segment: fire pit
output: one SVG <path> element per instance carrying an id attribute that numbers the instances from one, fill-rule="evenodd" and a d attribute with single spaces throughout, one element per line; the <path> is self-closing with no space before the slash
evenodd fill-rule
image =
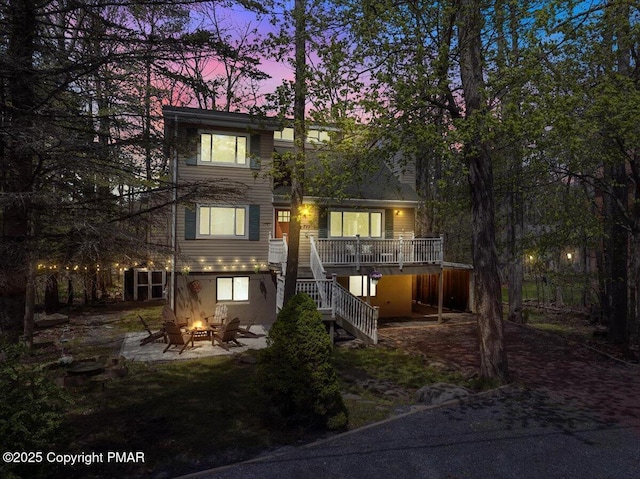
<path id="1" fill-rule="evenodd" d="M 92 376 L 97 375 L 102 373 L 105 369 L 104 365 L 96 361 L 88 361 L 86 362 L 79 362 L 75 364 L 71 365 L 67 372 L 69 375 L 82 376 Z"/>

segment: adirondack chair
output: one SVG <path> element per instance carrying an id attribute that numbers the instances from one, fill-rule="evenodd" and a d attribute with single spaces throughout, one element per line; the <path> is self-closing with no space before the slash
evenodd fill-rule
<path id="1" fill-rule="evenodd" d="M 189 343 L 194 347 L 194 337 L 195 331 L 183 332 L 177 324 L 173 322 L 169 321 L 164 323 L 164 325 L 167 335 L 168 343 L 169 343 L 162 353 L 164 353 L 172 346 L 182 346 L 182 347 L 179 353 L 180 355 L 185 350 Z"/>
<path id="2" fill-rule="evenodd" d="M 222 327 L 228 318 L 228 308 L 226 304 L 222 303 L 217 303 L 216 306 L 215 311 L 213 316 L 209 316 L 204 319 L 210 324 L 213 329 Z M 213 318 L 211 322 L 209 322 L 209 318 Z"/>
<path id="3" fill-rule="evenodd" d="M 167 341 L 166 332 L 165 327 L 156 332 L 152 332 L 151 330 L 142 316 L 138 315 L 143 327 L 147 332 L 148 336 L 140 340 L 140 346 L 142 346 L 152 342 L 154 342 L 162 338 L 164 343 L 168 342 Z"/>
<path id="4" fill-rule="evenodd" d="M 217 341 L 219 346 L 228 351 L 231 342 L 236 346 L 244 346 L 236 339 L 237 333 L 238 335 L 240 321 L 238 317 L 235 317 L 220 328 L 218 329 L 212 329 L 212 345 L 215 346 Z"/>
<path id="5" fill-rule="evenodd" d="M 179 327 L 183 327 L 188 325 L 188 321 L 187 319 L 180 321 L 175 315 L 175 314 L 169 305 L 164 305 L 162 312 L 162 318 L 164 322 L 171 322 L 175 324 Z"/>

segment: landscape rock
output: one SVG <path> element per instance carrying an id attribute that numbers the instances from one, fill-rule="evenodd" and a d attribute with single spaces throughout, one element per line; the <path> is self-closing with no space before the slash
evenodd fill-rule
<path id="1" fill-rule="evenodd" d="M 342 393 L 342 398 L 346 400 L 361 400 L 362 398 L 362 397 L 356 394 L 350 393 Z"/>
<path id="2" fill-rule="evenodd" d="M 416 401 L 421 404 L 428 405 L 439 405 L 456 399 L 460 399 L 470 395 L 471 391 L 465 388 L 453 384 L 443 383 L 436 383 L 422 387 L 416 393 Z"/>
<path id="3" fill-rule="evenodd" d="M 362 340 L 358 339 L 352 339 L 354 340 L 343 341 L 339 341 L 335 343 L 335 346 L 339 348 L 346 349 L 361 349 L 366 347 L 367 346 Z"/>

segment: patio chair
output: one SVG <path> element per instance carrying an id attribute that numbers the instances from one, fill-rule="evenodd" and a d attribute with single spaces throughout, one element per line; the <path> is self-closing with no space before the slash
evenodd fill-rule
<path id="1" fill-rule="evenodd" d="M 219 329 L 212 329 L 212 345 L 215 346 L 217 341 L 219 346 L 228 351 L 230 343 L 234 343 L 235 346 L 244 346 L 236 339 L 237 333 L 238 335 L 240 321 L 238 317 L 235 317 Z"/>
<path id="2" fill-rule="evenodd" d="M 152 342 L 154 342 L 162 338 L 164 343 L 168 342 L 167 341 L 165 327 L 156 332 L 152 332 L 151 330 L 142 316 L 138 315 L 143 327 L 147 332 L 148 336 L 140 340 L 140 346 L 142 346 Z"/>
<path id="3" fill-rule="evenodd" d="M 208 323 L 209 317 L 214 319 L 209 323 L 212 328 L 219 328 L 223 326 L 225 322 L 228 318 L 228 308 L 226 304 L 221 303 L 217 303 L 214 314 L 215 315 L 211 316 L 205 317 L 205 319 Z"/>
<path id="4" fill-rule="evenodd" d="M 162 353 L 164 353 L 172 346 L 183 346 L 179 352 L 180 355 L 185 350 L 189 343 L 194 347 L 194 337 L 195 331 L 183 332 L 177 324 L 173 322 L 169 321 L 164 323 L 165 328 L 167 335 L 168 343 L 169 343 Z"/>
<path id="5" fill-rule="evenodd" d="M 188 319 L 182 320 L 184 321 L 179 321 L 175 314 L 169 305 L 164 305 L 162 312 L 162 318 L 163 322 L 171 322 L 175 324 L 179 327 L 183 327 L 188 326 Z"/>

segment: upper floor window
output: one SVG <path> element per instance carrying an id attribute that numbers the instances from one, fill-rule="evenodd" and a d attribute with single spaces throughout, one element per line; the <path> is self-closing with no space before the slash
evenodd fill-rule
<path id="1" fill-rule="evenodd" d="M 326 131 L 312 129 L 307 130 L 306 142 L 311 143 L 329 142 L 330 138 L 329 133 Z M 294 142 L 294 128 L 288 127 L 280 131 L 274 132 L 274 139 L 278 140 L 289 141 Z"/>
<path id="2" fill-rule="evenodd" d="M 372 211 L 368 212 L 358 211 L 331 211 L 329 225 L 331 237 L 352 237 L 359 234 L 362 237 L 382 237 L 382 212 L 378 212 Z"/>
<path id="3" fill-rule="evenodd" d="M 215 164 L 230 165 L 247 166 L 248 162 L 248 137 L 244 135 L 236 135 L 216 133 L 202 133 L 200 136 L 200 153 L 199 162 L 205 164 Z"/>
<path id="4" fill-rule="evenodd" d="M 198 227 L 197 229 L 199 237 L 205 237 L 212 236 L 242 238 L 246 237 L 246 220 L 247 216 L 245 207 L 229 207 L 199 206 L 198 211 Z"/>

